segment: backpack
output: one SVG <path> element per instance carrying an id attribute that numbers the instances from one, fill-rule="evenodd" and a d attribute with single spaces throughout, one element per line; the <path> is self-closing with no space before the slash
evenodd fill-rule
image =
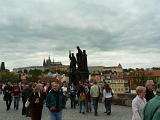
<path id="1" fill-rule="evenodd" d="M 86 96 L 84 92 L 81 92 L 79 97 L 80 101 L 85 101 L 86 100 Z"/>

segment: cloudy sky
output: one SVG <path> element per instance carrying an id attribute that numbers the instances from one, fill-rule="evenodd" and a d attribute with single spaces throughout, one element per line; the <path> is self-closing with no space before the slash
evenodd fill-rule
<path id="1" fill-rule="evenodd" d="M 78 45 L 87 51 L 89 65 L 95 65 L 114 66 L 121 63 L 124 68 L 149 67 L 155 66 L 160 67 L 160 48 L 159 50 L 160 40 L 160 4 L 160 0 L 13 0 L 0 0 L 0 62 L 4 61 L 8 69 L 19 67 L 42 65 L 43 59 L 48 57 L 50 55 L 56 61 L 60 61 L 64 64 L 69 64 L 68 51 L 70 50 L 75 53 L 77 52 L 76 47 Z"/>

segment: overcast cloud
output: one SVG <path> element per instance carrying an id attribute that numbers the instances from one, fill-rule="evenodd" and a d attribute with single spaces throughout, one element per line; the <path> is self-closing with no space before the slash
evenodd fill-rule
<path id="1" fill-rule="evenodd" d="M 4 61 L 8 69 L 19 67 L 42 65 L 43 59 L 49 56 L 54 57 L 55 61 L 60 61 L 64 64 L 69 64 L 68 51 L 70 50 L 76 54 L 76 47 L 78 44 L 81 48 L 86 50 L 88 55 L 88 65 L 102 65 L 107 66 L 118 65 L 120 62 L 124 68 L 149 67 L 153 67 L 155 66 L 160 67 L 160 59 L 159 55 L 160 51 L 159 47 L 160 43 L 160 11 L 160 0 L 84 0 L 10 0 L 0 0 L 0 48 L 0 61 Z"/>

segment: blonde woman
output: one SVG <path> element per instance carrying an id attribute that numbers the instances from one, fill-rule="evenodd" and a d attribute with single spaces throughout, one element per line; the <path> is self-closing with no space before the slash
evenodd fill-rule
<path id="1" fill-rule="evenodd" d="M 146 90 L 146 88 L 142 86 L 138 86 L 136 89 L 137 96 L 133 99 L 132 104 L 132 111 L 133 113 L 132 120 L 143 120 L 143 112 L 146 102 L 145 96 Z"/>

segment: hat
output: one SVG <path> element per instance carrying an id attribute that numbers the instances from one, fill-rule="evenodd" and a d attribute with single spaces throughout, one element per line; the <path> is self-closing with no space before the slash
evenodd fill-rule
<path id="1" fill-rule="evenodd" d="M 160 92 L 160 81 L 158 82 L 157 83 L 157 87 L 156 92 Z"/>
<path id="2" fill-rule="evenodd" d="M 154 85 L 154 84 L 153 80 L 147 80 L 146 82 L 146 86 L 150 85 L 150 84 Z"/>

